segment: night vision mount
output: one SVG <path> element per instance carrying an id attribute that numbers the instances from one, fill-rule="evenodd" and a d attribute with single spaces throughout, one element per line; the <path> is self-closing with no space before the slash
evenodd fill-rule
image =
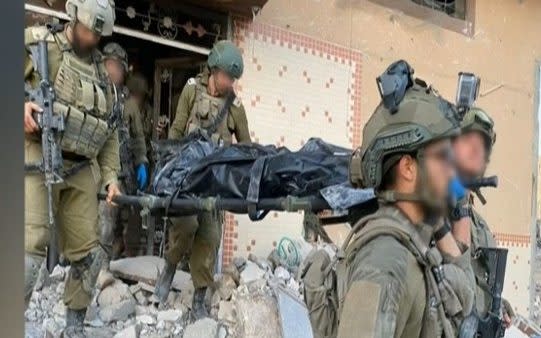
<path id="1" fill-rule="evenodd" d="M 393 114 L 397 112 L 398 106 L 404 97 L 407 89 L 413 86 L 413 76 L 414 70 L 405 60 L 400 60 L 391 64 L 385 71 L 385 72 L 376 79 L 379 92 L 385 107 Z"/>

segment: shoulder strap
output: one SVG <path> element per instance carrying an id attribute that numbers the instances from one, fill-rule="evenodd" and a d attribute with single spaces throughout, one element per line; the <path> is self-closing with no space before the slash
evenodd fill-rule
<path id="1" fill-rule="evenodd" d="M 226 98 L 226 99 L 218 114 L 214 120 L 208 128 L 205 128 L 208 130 L 209 134 L 214 134 L 217 130 L 220 125 L 227 115 L 228 112 L 232 104 L 236 97 L 235 93 L 232 91 L 230 91 Z"/>

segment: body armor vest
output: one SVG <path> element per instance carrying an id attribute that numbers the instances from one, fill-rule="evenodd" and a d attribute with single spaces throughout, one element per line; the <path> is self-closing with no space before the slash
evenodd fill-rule
<path id="1" fill-rule="evenodd" d="M 191 110 L 187 125 L 187 135 L 197 131 L 201 132 L 210 138 L 214 142 L 219 145 L 231 145 L 232 141 L 232 133 L 229 127 L 232 123 L 232 118 L 228 108 L 223 115 L 219 114 L 227 99 L 221 97 L 213 97 L 207 93 L 207 88 L 200 83 L 200 79 L 197 77 L 194 103 Z M 217 123 L 215 130 L 208 130 Z"/>
<path id="2" fill-rule="evenodd" d="M 101 149 L 114 130 L 113 123 L 109 119 L 112 110 L 113 100 L 113 94 L 111 84 L 107 79 L 105 67 L 98 56 L 93 56 L 91 64 L 86 63 L 66 48 L 67 40 L 63 34 L 57 34 L 55 38 L 61 49 L 62 57 L 58 71 L 54 80 L 54 87 L 57 97 L 54 107 L 55 113 L 64 115 L 65 129 L 61 136 L 60 143 L 62 150 L 80 155 L 90 159 L 96 158 Z"/>
<path id="3" fill-rule="evenodd" d="M 452 285 L 459 281 L 450 282 L 446 280 L 445 267 L 442 263 L 442 256 L 436 248 L 431 248 L 424 242 L 416 229 L 398 210 L 387 207 L 360 220 L 352 230 L 345 242 L 342 250 L 344 258 L 338 262 L 336 270 L 338 300 L 344 300 L 348 290 L 348 266 L 359 249 L 370 241 L 380 236 L 392 236 L 408 249 L 415 257 L 423 272 L 426 290 L 426 304 L 420 338 L 444 337 L 449 338 L 456 336 L 460 322 L 455 318 L 462 310 L 461 302 Z M 339 304 L 339 310 L 344 304 Z"/>

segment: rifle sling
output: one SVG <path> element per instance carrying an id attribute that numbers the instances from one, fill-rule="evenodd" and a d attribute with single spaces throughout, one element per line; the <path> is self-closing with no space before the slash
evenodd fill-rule
<path id="1" fill-rule="evenodd" d="M 70 177 L 74 175 L 79 172 L 79 171 L 85 167 L 90 164 L 90 160 L 85 160 L 80 162 L 79 162 L 67 169 L 63 170 L 62 169 L 61 176 L 64 180 L 65 179 Z M 40 163 L 31 163 L 29 164 L 25 164 L 24 167 L 25 173 L 32 174 L 38 174 L 43 172 L 42 168 L 43 168 L 42 164 Z"/>

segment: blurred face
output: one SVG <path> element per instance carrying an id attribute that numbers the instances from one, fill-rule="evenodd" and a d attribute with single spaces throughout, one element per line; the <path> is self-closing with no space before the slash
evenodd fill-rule
<path id="1" fill-rule="evenodd" d="M 453 143 L 453 148 L 456 161 L 456 165 L 459 172 L 462 176 L 471 177 L 476 177 L 482 175 L 486 168 L 486 156 L 487 156 L 484 137 L 480 132 L 472 131 L 458 136 Z"/>
<path id="2" fill-rule="evenodd" d="M 451 179 L 454 175 L 454 165 L 452 149 L 450 140 L 442 140 L 433 143 L 427 146 L 424 151 L 424 157 L 428 182 L 431 193 L 439 202 L 445 203 L 448 193 L 448 186 Z"/>
<path id="3" fill-rule="evenodd" d="M 106 59 L 105 62 L 105 66 L 109 76 L 114 84 L 118 86 L 123 85 L 124 81 L 124 69 L 121 63 L 118 61 L 114 59 Z"/>
<path id="4" fill-rule="evenodd" d="M 221 95 L 224 95 L 228 93 L 233 89 L 233 85 L 235 81 L 235 79 L 225 72 L 222 70 L 218 69 L 213 72 L 213 76 L 217 92 Z"/>
<path id="5" fill-rule="evenodd" d="M 74 52 L 79 56 L 84 57 L 89 56 L 92 51 L 98 46 L 100 40 L 100 36 L 93 31 L 89 29 L 85 26 L 79 23 L 75 23 L 73 27 L 71 39 L 73 40 L 71 41 Z"/>

